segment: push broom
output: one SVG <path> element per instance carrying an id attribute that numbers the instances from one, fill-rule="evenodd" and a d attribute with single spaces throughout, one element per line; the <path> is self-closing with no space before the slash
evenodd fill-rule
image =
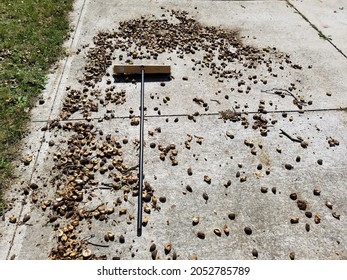
<path id="1" fill-rule="evenodd" d="M 139 181 L 138 204 L 137 231 L 137 235 L 140 236 L 142 235 L 142 200 L 143 174 L 144 140 L 143 141 L 144 135 L 144 92 L 145 74 L 154 75 L 170 75 L 171 71 L 170 66 L 144 65 L 115 65 L 113 70 L 115 75 L 141 75 L 141 82 L 140 105 L 140 142 L 139 165 Z"/>

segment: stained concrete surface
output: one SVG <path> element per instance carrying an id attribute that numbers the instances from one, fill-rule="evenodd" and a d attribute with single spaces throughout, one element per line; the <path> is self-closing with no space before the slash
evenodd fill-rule
<path id="1" fill-rule="evenodd" d="M 33 159 L 27 166 L 18 161 L 17 170 L 18 178 L 9 189 L 7 195 L 11 207 L 1 220 L 0 259 L 43 259 L 55 257 L 53 249 L 63 242 L 58 237 L 60 231 L 72 220 L 62 216 L 55 221 L 48 220 L 56 214 L 50 205 L 43 210 L 42 203 L 59 199 L 58 191 L 67 182 L 64 170 L 57 167 L 57 155 L 66 153 L 69 140 L 75 135 L 74 131 L 66 129 L 42 129 L 60 116 L 68 88 L 83 89 L 80 83 L 87 60 L 86 56 L 93 48 L 93 38 L 101 31 L 117 30 L 119 22 L 154 15 L 153 19 L 160 19 L 167 9 L 185 11 L 198 22 L 204 25 L 239 31 L 241 43 L 255 48 L 271 50 L 263 54 L 272 60 L 273 72 L 269 73 L 264 64 L 250 69 L 237 62 L 229 66 L 243 72 L 245 83 L 240 93 L 237 79 L 227 79 L 221 82 L 209 75 L 208 68 L 192 71 L 193 59 L 200 60 L 202 55 L 199 51 L 180 60 L 175 52 L 161 54 L 157 60 L 149 59 L 146 63 L 171 64 L 173 78 L 162 87 L 159 82 L 145 82 L 145 142 L 144 165 L 145 181 L 151 185 L 157 198 L 165 197 L 166 201 L 152 208 L 142 234 L 139 238 L 136 229 L 137 197 L 130 194 L 125 201 L 124 185 L 120 191 L 101 187 L 113 183 L 110 170 L 103 174 L 95 172 L 96 187 L 85 189 L 85 197 L 74 209 L 93 210 L 101 204 L 116 210 L 104 220 L 81 220 L 74 232 L 76 238 L 91 250 L 94 257 L 129 259 L 151 259 L 150 245 L 156 243 L 159 258 L 197 259 L 253 259 L 252 250 L 257 249 L 259 259 L 289 259 L 290 252 L 294 252 L 297 259 L 347 259 L 346 188 L 346 90 L 345 73 L 347 69 L 343 40 L 344 10 L 347 1 L 335 1 L 339 21 L 327 16 L 322 21 L 329 26 L 329 31 L 316 20 L 319 13 L 330 14 L 332 5 L 316 1 L 275 1 L 148 1 L 145 6 L 142 1 L 122 1 L 76 1 L 72 21 L 75 30 L 66 45 L 72 54 L 57 64 L 43 93 L 44 104 L 33 109 L 30 133 L 24 141 L 23 156 L 32 155 Z M 88 122 L 79 111 L 60 124 L 81 122 L 93 125 L 96 142 L 101 145 L 109 134 L 120 143 L 124 164 L 130 169 L 138 164 L 139 126 L 131 126 L 130 108 L 138 115 L 140 83 L 106 83 L 112 76 L 112 64 L 121 63 L 114 59 L 106 71 L 111 76 L 105 76 L 94 86 L 103 94 L 112 84 L 117 91 L 126 90 L 126 101 L 118 106 L 110 102 L 91 114 Z M 268 123 L 266 136 L 252 126 L 260 114 Z M 176 155 L 170 159 L 170 152 L 161 159 L 158 147 L 174 144 Z M 223 119 L 220 113 L 227 110 L 239 112 L 244 119 L 232 120 Z M 297 205 L 298 200 L 304 200 L 313 217 L 309 218 Z M 288 55 L 293 64 L 301 65 L 302 69 L 296 69 L 284 64 L 281 54 Z M 281 129 L 293 138 L 302 137 L 308 144 L 306 148 L 282 134 Z M 335 46 L 320 37 L 312 23 L 326 36 L 331 35 Z M 103 237 L 107 231 L 113 231 L 116 241 L 106 242 Z M 302 112 L 293 102 L 297 99 L 303 100 L 305 105 Z M 38 183 L 38 189 L 25 191 L 31 183 Z M 169 242 L 173 245 L 169 253 L 164 251 L 164 245 Z M 199 215 L 200 223 L 194 226 L 191 219 Z M 207 106 L 194 102 L 194 98 L 202 98 Z M 253 229 L 250 236 L 244 232 L 245 226 Z M 331 139 L 338 139 L 338 145 L 328 145 Z M 286 89 L 295 83 L 292 96 Z M 120 208 L 127 208 L 127 214 L 119 215 Z M 259 104 L 263 104 L 267 112 L 259 112 Z M 222 230 L 221 236 L 214 234 L 215 227 Z M 205 233 L 205 240 L 196 236 L 200 231 Z M 30 220 L 22 223 L 25 214 L 30 214 Z M 9 223 L 10 216 L 18 218 L 16 223 Z M 230 230 L 229 236 L 222 231 L 226 225 Z M 294 201 L 289 197 L 294 192 L 299 197 Z M 275 94 L 275 89 L 282 89 L 282 96 Z M 211 177 L 211 183 L 204 182 L 204 176 Z M 321 195 L 314 195 L 313 189 L 320 189 Z M 299 223 L 291 224 L 293 217 L 299 218 Z M 246 78 L 256 75 L 259 82 Z M 326 206 L 327 201 L 332 202 L 332 210 Z M 77 256 L 81 256 L 82 247 L 78 247 Z M 247 86 L 251 87 L 250 93 L 244 93 Z M 203 192 L 209 196 L 207 202 L 203 197 Z M 235 214 L 235 220 L 228 217 L 231 213 Z M 189 167 L 192 171 L 191 176 L 186 172 Z M 177 165 L 172 165 L 172 159 L 177 160 Z M 151 207 L 153 201 L 143 204 Z M 116 59 L 120 50 L 113 53 Z M 55 145 L 48 146 L 51 139 Z M 126 239 L 120 243 L 120 236 Z M 249 124 L 241 124 L 245 119 Z"/>

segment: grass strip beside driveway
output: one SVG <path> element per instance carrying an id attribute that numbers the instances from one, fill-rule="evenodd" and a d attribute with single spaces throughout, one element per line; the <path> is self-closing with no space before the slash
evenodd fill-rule
<path id="1" fill-rule="evenodd" d="M 5 211 L 6 204 L 3 198 L 3 190 L 9 186 L 13 175 L 13 167 L 11 163 L 18 156 L 20 141 L 26 130 L 30 115 L 30 110 L 35 103 L 45 85 L 47 74 L 51 65 L 64 55 L 63 43 L 69 34 L 69 26 L 68 13 L 72 10 L 73 0 L 1 0 L 0 5 L 0 120 L 0 215 Z"/>

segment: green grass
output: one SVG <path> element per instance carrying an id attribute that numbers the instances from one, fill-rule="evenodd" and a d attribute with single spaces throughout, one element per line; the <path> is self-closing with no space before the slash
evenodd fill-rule
<path id="1" fill-rule="evenodd" d="M 45 84 L 48 71 L 51 65 L 62 56 L 64 51 L 62 45 L 69 33 L 68 12 L 72 10 L 73 0 L 0 0 L 0 7 L 0 122 L 0 215 L 4 211 L 6 204 L 3 198 L 3 191 L 10 183 L 13 176 L 13 168 L 12 163 L 15 158 L 19 156 L 17 152 L 28 122 L 30 110 L 35 103 Z"/>

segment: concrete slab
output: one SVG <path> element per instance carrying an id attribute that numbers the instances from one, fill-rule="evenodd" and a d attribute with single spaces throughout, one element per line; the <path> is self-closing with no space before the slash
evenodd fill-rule
<path id="1" fill-rule="evenodd" d="M 308 1 L 302 1 L 290 1 L 310 22 L 314 25 L 343 53 L 346 59 L 347 47 L 346 49 L 347 25 L 347 1 L 330 1 L 328 2 L 316 0 Z"/>
<path id="2" fill-rule="evenodd" d="M 77 1 L 76 30 L 70 45 L 72 54 L 52 77 L 45 93 L 51 101 L 39 106 L 33 114 L 35 128 L 26 143 L 34 143 L 37 155 L 30 171 L 18 180 L 25 184 L 38 183 L 38 189 L 19 199 L 16 189 L 9 193 L 8 198 L 16 198 L 13 209 L 4 216 L 1 235 L 1 258 L 32 259 L 76 259 L 91 250 L 91 258 L 156 259 L 253 259 L 252 250 L 257 249 L 260 259 L 287 259 L 292 251 L 298 259 L 343 259 L 347 257 L 346 223 L 347 206 L 345 201 L 346 137 L 346 85 L 343 75 L 347 68 L 347 61 L 326 41 L 320 39 L 314 29 L 284 1 L 159 1 L 147 3 L 128 1 Z M 121 50 L 112 47 L 122 43 L 114 34 L 123 21 L 138 19 L 130 34 L 142 34 L 136 28 L 143 19 L 167 19 L 167 30 L 188 18 L 182 11 L 187 11 L 199 34 L 195 39 L 205 38 L 199 49 L 189 53 L 180 53 L 183 44 L 148 59 L 135 59 L 130 52 L 136 50 L 134 46 Z M 144 167 L 145 179 L 144 216 L 149 221 L 143 224 L 143 235 L 138 238 L 136 230 L 139 133 L 138 117 L 140 82 L 120 82 L 112 76 L 112 65 L 123 62 L 128 58 L 138 63 L 171 64 L 173 78 L 169 81 L 145 80 L 145 136 Z M 223 67 L 230 71 L 231 77 L 220 76 L 219 56 L 225 44 L 237 56 Z M 30 224 L 9 224 L 9 218 L 13 213 L 21 220 L 27 212 L 31 214 Z M 182 43 L 190 33 L 181 24 L 179 33 Z M 218 34 L 230 38 L 221 42 L 212 36 L 219 30 L 229 30 Z M 152 45 L 166 32 L 164 28 L 151 41 Z M 149 250 L 154 242 L 157 247 L 156 255 Z M 32 202 L 32 193 L 37 193 L 37 203 Z M 218 65 L 214 70 L 208 67 L 213 61 Z M 163 250 L 166 243 L 171 243 L 171 250 Z M 192 224 L 193 217 L 199 217 L 199 223 Z M 92 80 L 85 78 L 92 73 Z M 215 42 L 221 44 L 213 49 Z"/>
<path id="3" fill-rule="evenodd" d="M 184 7 L 200 22 L 209 26 L 237 26 L 244 42 L 260 49 L 276 47 L 279 53 L 284 53 L 295 57 L 292 63 L 298 63 L 304 68 L 300 70 L 291 68 L 278 57 L 272 73 L 268 73 L 266 65 L 258 65 L 257 69 L 244 68 L 241 63 L 235 63 L 230 70 L 241 70 L 245 84 L 238 88 L 236 79 L 228 79 L 223 83 L 211 78 L 208 69 L 203 69 L 197 74 L 191 71 L 192 67 L 199 68 L 190 60 L 203 55 L 203 52 L 192 55 L 186 55 L 184 60 L 172 60 L 176 53 L 160 55 L 157 60 L 150 59 L 147 63 L 155 62 L 172 66 L 172 74 L 175 80 L 167 83 L 165 88 L 161 90 L 161 96 L 156 95 L 153 99 L 153 103 L 149 98 L 146 103 L 149 107 L 148 113 L 157 114 L 191 114 L 195 112 L 206 113 L 205 109 L 200 106 L 190 106 L 193 97 L 204 97 L 208 104 L 208 113 L 216 113 L 237 103 L 242 107 L 247 106 L 247 111 L 258 111 L 258 100 L 262 99 L 269 103 L 276 103 L 276 107 L 268 107 L 267 110 L 283 111 L 296 109 L 291 98 L 277 102 L 279 98 L 263 91 L 270 91 L 274 88 L 287 89 L 295 85 L 294 94 L 312 103 L 307 109 L 326 109 L 346 107 L 340 97 L 346 89 L 343 75 L 347 62 L 342 61 L 338 64 L 333 62 L 340 59 L 340 54 L 325 41 L 317 37 L 316 31 L 309 26 L 304 20 L 282 1 L 268 2 L 247 1 L 240 6 L 233 1 L 219 1 L 213 4 L 214 14 L 209 14 L 209 1 L 185 2 L 168 2 L 164 1 L 154 5 L 151 13 L 160 16 L 163 11 L 160 7 L 166 3 L 170 3 L 173 8 L 180 8 Z M 116 4 L 107 1 L 101 6 L 95 1 L 85 4 L 85 9 L 101 15 L 105 19 L 111 19 L 115 21 L 113 25 L 108 21 L 99 20 L 96 24 L 90 25 L 93 15 L 84 17 L 81 21 L 81 37 L 76 44 L 81 51 L 71 62 L 71 71 L 77 75 L 70 75 L 65 85 L 70 87 L 83 76 L 84 58 L 95 47 L 90 43 L 93 37 L 101 30 L 117 29 L 119 21 L 132 19 L 137 15 L 148 14 L 148 10 L 136 1 L 124 3 L 120 2 Z M 129 110 L 137 108 L 140 88 L 139 82 L 137 86 L 129 84 L 116 86 L 121 90 L 130 90 L 136 86 L 137 90 L 132 94 L 126 96 L 127 103 L 117 107 L 117 116 L 125 117 L 129 115 Z M 104 106 L 96 102 L 99 111 L 90 113 L 92 118 L 104 116 L 110 106 Z M 155 95 L 158 90 L 158 83 L 147 83 L 146 88 L 146 96 Z M 106 81 L 111 79 L 106 75 L 96 88 L 101 92 L 111 87 Z M 112 9 L 126 10 L 129 5 L 136 7 L 132 11 L 115 16 Z M 163 97 L 169 97 L 170 101 L 157 112 L 153 109 L 163 104 Z M 250 92 L 257 95 L 250 97 L 244 93 L 249 85 Z M 223 12 L 229 14 L 231 10 L 234 16 L 218 17 Z M 66 88 L 61 88 L 58 96 L 64 96 Z M 112 66 L 108 66 L 107 73 L 112 76 Z M 256 81 L 248 78 L 259 73 Z M 126 52 L 118 52 L 114 57 L 121 55 L 126 56 Z M 181 80 L 185 76 L 190 80 L 185 82 Z M 72 118 L 82 118 L 77 113 Z M 276 55 L 272 55 L 270 59 L 275 59 Z M 190 104 L 187 109 L 183 104 Z M 287 15 L 283 22 L 283 14 Z M 258 13 L 261 9 L 265 13 Z M 317 97 L 313 103 L 313 96 Z M 322 56 L 323 49 L 326 55 Z"/>

